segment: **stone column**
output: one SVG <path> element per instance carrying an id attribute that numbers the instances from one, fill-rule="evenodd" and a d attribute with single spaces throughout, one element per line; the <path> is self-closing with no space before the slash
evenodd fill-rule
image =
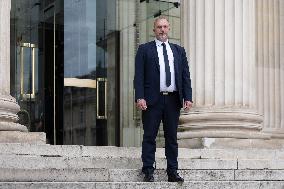
<path id="1" fill-rule="evenodd" d="M 0 2 L 0 18 L 1 22 L 0 29 L 0 82 L 0 131 L 27 131 L 26 127 L 19 124 L 14 123 L 18 118 L 16 114 L 20 109 L 14 98 L 10 94 L 10 18 L 11 0 L 5 0 Z"/>
<path id="2" fill-rule="evenodd" d="M 194 108 L 188 113 L 183 113 L 180 118 L 180 132 L 177 134 L 181 142 L 193 138 L 224 138 L 261 139 L 270 137 L 259 132 L 262 128 L 263 119 L 263 115 L 258 113 L 256 99 L 256 48 L 255 31 L 256 33 L 255 0 L 182 0 L 182 25 L 184 25 L 183 36 L 183 42 L 189 59 L 193 90 L 193 94 Z"/>
<path id="3" fill-rule="evenodd" d="M 45 133 L 28 133 L 27 127 L 22 125 L 15 123 L 18 119 L 17 113 L 20 109 L 20 108 L 16 101 L 10 94 L 10 18 L 11 0 L 1 0 L 0 3 L 0 142 L 18 142 L 41 143 L 45 143 Z"/>
<path id="4" fill-rule="evenodd" d="M 284 41 L 284 2 L 281 0 L 262 0 L 257 2 L 257 48 L 257 66 L 258 82 L 257 86 L 258 92 L 257 107 L 259 112 L 264 115 L 264 124 L 263 133 L 269 133 L 273 139 L 274 138 L 284 139 L 284 64 L 284 47 L 283 49 Z"/>
<path id="5" fill-rule="evenodd" d="M 280 7 L 279 5 L 280 13 L 280 76 L 281 80 L 280 84 L 281 88 L 281 123 L 281 128 L 284 128 L 284 3 L 283 1 L 279 1 Z"/>
<path id="6" fill-rule="evenodd" d="M 140 39 L 139 33 L 139 28 L 142 27 L 140 22 L 141 18 L 140 17 L 142 13 L 138 6 L 141 6 L 140 2 L 137 0 L 131 1 L 118 1 L 118 13 L 119 19 L 118 26 L 120 33 L 120 74 L 121 78 L 120 83 L 120 94 L 121 108 L 120 112 L 121 116 L 120 122 L 122 134 L 121 137 L 121 142 L 122 146 L 140 146 L 141 142 L 141 127 L 136 124 L 140 122 L 139 117 L 139 112 L 136 110 L 134 102 L 133 84 L 135 60 L 135 56 L 138 43 Z M 146 2 L 141 4 L 145 6 Z"/>

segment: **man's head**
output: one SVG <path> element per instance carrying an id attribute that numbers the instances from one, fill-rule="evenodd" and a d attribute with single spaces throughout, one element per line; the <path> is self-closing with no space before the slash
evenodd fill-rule
<path id="1" fill-rule="evenodd" d="M 163 42 L 167 41 L 168 37 L 168 33 L 170 30 L 170 26 L 168 21 L 166 17 L 160 17 L 156 19 L 155 19 L 154 23 L 154 27 L 153 32 L 154 32 L 157 39 Z"/>

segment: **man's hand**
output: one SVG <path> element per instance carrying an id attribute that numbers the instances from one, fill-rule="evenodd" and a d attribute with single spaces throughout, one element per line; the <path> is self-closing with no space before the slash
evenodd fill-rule
<path id="1" fill-rule="evenodd" d="M 147 108 L 146 101 L 143 99 L 138 99 L 136 105 L 140 110 L 146 110 Z"/>
<path id="2" fill-rule="evenodd" d="M 191 101 L 184 101 L 184 109 L 185 111 L 189 111 L 193 104 Z"/>

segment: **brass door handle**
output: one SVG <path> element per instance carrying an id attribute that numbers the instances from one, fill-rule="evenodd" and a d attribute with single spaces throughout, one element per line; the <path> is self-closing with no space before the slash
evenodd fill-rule
<path id="1" fill-rule="evenodd" d="M 20 91 L 22 99 L 26 100 L 29 99 L 34 99 L 35 97 L 35 44 L 27 43 L 21 43 L 20 46 L 20 69 L 21 73 L 20 74 Z M 24 90 L 24 70 L 25 63 L 24 62 L 24 48 L 28 48 L 31 49 L 32 53 L 32 57 L 31 55 L 32 61 L 32 71 L 31 69 L 32 75 L 32 81 L 31 86 L 32 84 L 31 93 L 25 93 Z"/>
<path id="2" fill-rule="evenodd" d="M 97 104 L 96 102 L 97 110 L 97 119 L 107 119 L 107 79 L 105 78 L 97 78 L 96 84 L 97 88 Z M 99 98 L 100 100 L 99 95 L 100 85 L 99 85 L 102 81 L 105 85 L 104 86 L 104 101 L 105 99 L 104 106 L 104 115 L 100 115 L 99 110 L 99 102 L 100 102 Z"/>

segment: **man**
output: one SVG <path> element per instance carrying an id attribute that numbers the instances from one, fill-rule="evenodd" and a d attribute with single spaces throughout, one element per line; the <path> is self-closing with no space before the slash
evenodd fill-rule
<path id="1" fill-rule="evenodd" d="M 156 39 L 153 41 L 140 45 L 138 49 L 135 61 L 135 77 L 134 81 L 135 93 L 135 98 L 137 107 L 142 110 L 142 119 L 144 132 L 142 146 L 142 159 L 143 163 L 142 172 L 145 174 L 144 181 L 149 182 L 154 182 L 154 176 L 153 178 L 154 169 L 153 165 L 155 161 L 156 142 L 156 138 L 161 120 L 163 122 L 163 126 L 165 141 L 165 153 L 167 160 L 167 173 L 169 182 L 182 182 L 185 180 L 177 174 L 178 167 L 178 163 L 177 159 L 178 155 L 177 132 L 178 120 L 179 120 L 180 110 L 183 106 L 187 112 L 192 106 L 192 93 L 189 69 L 185 51 L 183 47 L 168 42 L 168 33 L 170 30 L 169 21 L 164 17 L 159 17 L 154 22 L 154 29 L 153 29 Z"/>

